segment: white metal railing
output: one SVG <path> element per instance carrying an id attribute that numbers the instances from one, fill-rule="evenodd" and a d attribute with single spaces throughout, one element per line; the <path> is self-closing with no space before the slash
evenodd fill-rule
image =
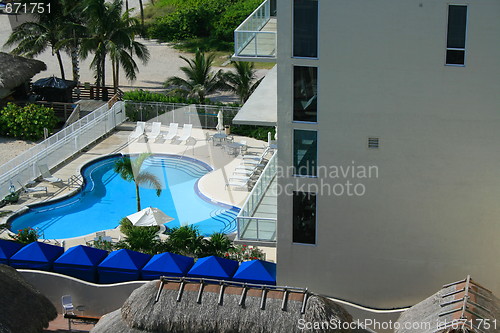
<path id="1" fill-rule="evenodd" d="M 106 104 L 79 120 L 70 125 L 6 163 L 0 166 L 0 199 L 9 193 L 9 186 L 13 185 L 17 187 L 18 182 L 25 184 L 29 181 L 39 177 L 41 174 L 38 168 L 38 164 L 45 164 L 50 168 L 54 167 L 75 154 L 84 148 L 112 130 L 118 125 L 125 121 L 124 102 L 117 102 L 109 110 Z"/>
<path id="2" fill-rule="evenodd" d="M 191 124 L 196 128 L 216 128 L 218 121 L 217 115 L 219 111 L 222 111 L 224 124 L 231 124 L 234 117 L 239 111 L 239 107 L 220 106 L 210 105 L 201 105 L 178 103 L 150 102 L 143 102 L 125 101 L 125 108 L 127 117 L 132 121 L 159 121 L 164 124 L 177 123 L 181 126 L 185 124 Z"/>
<path id="3" fill-rule="evenodd" d="M 266 221 L 266 224 L 269 224 L 269 221 L 274 221 L 274 227 L 275 229 L 276 219 L 268 218 L 261 218 L 253 216 L 258 206 L 265 194 L 276 175 L 277 171 L 277 155 L 275 152 L 267 164 L 240 211 L 237 217 L 238 225 L 238 239 L 246 239 L 244 233 L 249 228 L 249 224 L 253 223 L 257 224 L 255 229 L 259 230 L 259 221 Z M 267 226 L 266 228 L 260 228 L 262 230 L 266 229 L 266 234 L 270 233 Z M 275 241 L 272 239 L 258 239 L 261 240 Z"/>
<path id="4" fill-rule="evenodd" d="M 260 57 L 275 57 L 276 48 L 277 32 L 275 31 L 261 31 L 266 24 L 271 20 L 271 11 L 270 0 L 266 0 L 248 17 L 242 22 L 234 32 L 235 56 Z"/>

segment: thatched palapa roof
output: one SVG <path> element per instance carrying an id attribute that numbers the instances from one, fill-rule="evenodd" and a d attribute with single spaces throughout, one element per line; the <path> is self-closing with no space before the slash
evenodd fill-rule
<path id="1" fill-rule="evenodd" d="M 44 328 L 48 327 L 49 322 L 57 317 L 57 312 L 53 304 L 44 296 L 37 291 L 28 283 L 24 279 L 16 270 L 8 266 L 0 265 L 0 333 L 31 333 L 42 332 Z"/>
<path id="2" fill-rule="evenodd" d="M 443 288 L 435 294 L 402 313 L 396 324 L 396 333 L 500 333 L 500 300 L 487 289 L 483 287 L 474 281 L 468 276 L 466 279 L 443 286 Z"/>
<path id="3" fill-rule="evenodd" d="M 12 89 L 22 84 L 40 72 L 47 69 L 46 64 L 40 60 L 30 59 L 24 57 L 12 55 L 4 52 L 0 52 L 0 89 Z"/>
<path id="4" fill-rule="evenodd" d="M 177 278 L 177 280 L 171 279 L 164 285 L 159 281 L 153 281 L 135 290 L 120 309 L 104 316 L 92 330 L 91 333 L 102 333 L 106 332 L 121 333 L 163 332 L 176 333 L 184 332 L 195 333 L 201 332 L 222 333 L 250 332 L 255 333 L 271 332 L 275 333 L 310 332 L 309 330 L 300 330 L 299 320 L 306 322 L 353 322 L 350 314 L 339 305 L 326 298 L 296 289 L 285 289 L 281 287 L 269 287 L 229 283 L 211 284 L 200 283 L 206 280 Z M 330 326 L 313 332 L 347 332 L 348 330 L 334 329 Z"/>

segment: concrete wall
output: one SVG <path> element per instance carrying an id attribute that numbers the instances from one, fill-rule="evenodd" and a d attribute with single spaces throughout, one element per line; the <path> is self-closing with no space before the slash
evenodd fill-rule
<path id="1" fill-rule="evenodd" d="M 497 40 L 500 33 L 500 2 L 496 0 L 479 0 L 469 4 L 466 67 L 445 66 L 448 1 L 441 0 L 355 0 L 320 0 L 320 35 L 319 60 L 293 59 L 291 55 L 291 17 L 293 0 L 278 1 L 278 90 L 279 162 L 281 166 L 292 165 L 292 145 L 282 144 L 293 142 L 292 128 L 318 130 L 318 164 L 325 166 L 378 166 L 378 178 L 309 178 L 279 177 L 280 189 L 290 183 L 295 188 L 313 183 L 323 189 L 336 183 L 362 183 L 367 191 L 363 196 L 331 195 L 318 191 L 317 245 L 292 244 L 292 196 L 283 194 L 278 197 L 278 284 L 308 287 L 313 291 L 376 308 L 390 308 L 412 305 L 432 294 L 445 283 L 461 279 L 470 274 L 479 282 L 500 294 L 500 241 L 500 207 L 498 203 L 500 196 L 500 104 L 498 96 L 500 89 L 500 45 Z M 292 71 L 294 65 L 319 67 L 318 124 L 292 123 Z M 367 149 L 367 137 L 380 137 L 380 150 Z"/>
<path id="2" fill-rule="evenodd" d="M 149 281 L 126 282 L 124 283 L 105 285 L 101 285 L 89 283 L 60 274 L 48 272 L 29 270 L 17 270 L 22 274 L 24 278 L 51 301 L 59 312 L 62 312 L 61 297 L 64 295 L 71 295 L 74 307 L 84 306 L 83 314 L 89 316 L 100 316 L 113 311 L 121 307 L 132 291 L 133 291 Z M 82 314 L 81 312 L 75 310 L 75 314 Z"/>

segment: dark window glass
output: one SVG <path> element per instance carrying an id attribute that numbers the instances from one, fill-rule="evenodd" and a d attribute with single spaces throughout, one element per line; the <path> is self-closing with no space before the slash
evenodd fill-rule
<path id="1" fill-rule="evenodd" d="M 294 121 L 300 121 L 317 122 L 317 67 L 294 67 Z"/>
<path id="2" fill-rule="evenodd" d="M 447 50 L 446 59 L 446 64 L 452 64 L 461 65 L 465 64 L 465 51 L 461 50 Z"/>
<path id="3" fill-rule="evenodd" d="M 294 130 L 294 147 L 293 145 L 294 173 L 295 175 L 308 176 L 316 176 L 317 172 L 317 131 L 299 130 Z"/>
<path id="4" fill-rule="evenodd" d="M 448 22 L 447 46 L 446 63 L 449 64 L 456 64 L 461 65 L 465 64 L 465 47 L 466 37 L 467 15 L 467 6 L 455 5 L 449 5 Z"/>
<path id="5" fill-rule="evenodd" d="M 294 0 L 293 18 L 293 56 L 300 57 L 308 57 L 317 58 L 318 54 L 318 0 Z"/>
<path id="6" fill-rule="evenodd" d="M 311 193 L 297 192 L 293 191 L 293 243 L 316 244 L 316 194 Z"/>

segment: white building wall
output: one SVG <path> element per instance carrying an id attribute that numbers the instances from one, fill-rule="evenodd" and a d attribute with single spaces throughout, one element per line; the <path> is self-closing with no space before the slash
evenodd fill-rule
<path id="1" fill-rule="evenodd" d="M 283 193 L 278 200 L 278 284 L 308 287 L 316 292 L 377 308 L 388 308 L 412 305 L 438 290 L 442 284 L 464 278 L 468 274 L 500 295 L 500 100 L 500 42 L 500 0 L 457 1 L 452 4 L 469 4 L 465 67 L 445 66 L 448 2 L 443 0 L 320 0 L 319 60 L 291 58 L 292 24 L 292 0 L 278 0 L 278 90 L 279 162 L 282 167 L 293 164 L 292 148 L 293 128 L 318 129 L 318 163 L 323 166 L 374 165 L 378 167 L 378 179 L 349 179 L 353 183 L 362 183 L 366 189 L 365 196 L 318 195 L 317 245 L 292 244 L 292 197 Z M 293 64 L 304 66 L 318 66 L 318 124 L 292 123 Z M 282 191 L 288 183 L 297 189 L 303 184 L 344 184 L 348 179 L 280 177 L 279 184 Z M 367 149 L 367 137 L 380 137 L 380 149 Z"/>

